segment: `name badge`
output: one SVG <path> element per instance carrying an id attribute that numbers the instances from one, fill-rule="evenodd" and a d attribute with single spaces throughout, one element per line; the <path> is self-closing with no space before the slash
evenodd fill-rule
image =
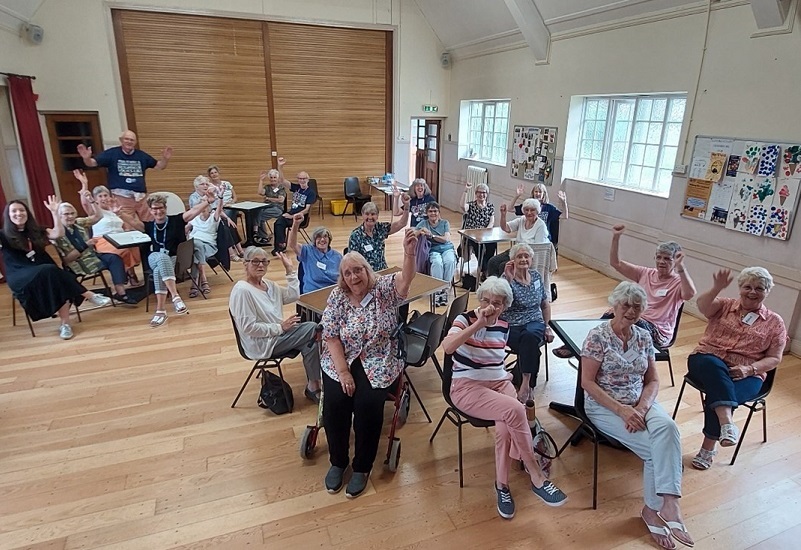
<path id="1" fill-rule="evenodd" d="M 630 363 L 635 361 L 640 355 L 638 351 L 637 350 L 633 348 L 629 348 L 622 356 L 626 361 L 630 362 Z"/>
<path id="2" fill-rule="evenodd" d="M 655 294 L 658 297 L 664 297 L 667 295 L 668 291 L 665 289 L 660 289 L 656 291 Z"/>
<path id="3" fill-rule="evenodd" d="M 754 312 L 750 312 L 742 318 L 742 322 L 747 325 L 750 326 L 757 320 L 758 316 L 758 314 Z"/>
<path id="4" fill-rule="evenodd" d="M 373 296 L 372 293 L 368 293 L 362 300 L 360 303 L 361 307 L 365 307 L 373 300 Z"/>
<path id="5" fill-rule="evenodd" d="M 324 271 L 326 268 L 326 264 L 322 262 L 318 261 L 316 262 L 316 266 L 320 269 Z"/>
<path id="6" fill-rule="evenodd" d="M 364 246 L 364 250 L 367 252 L 371 252 L 374 250 L 371 244 L 365 244 Z"/>
<path id="7" fill-rule="evenodd" d="M 35 250 L 31 250 L 26 253 L 26 257 L 31 261 L 35 261 L 35 254 L 36 254 Z"/>
<path id="8" fill-rule="evenodd" d="M 540 286 L 540 282 L 538 281 L 534 281 L 534 283 L 533 287 L 535 291 L 539 290 Z"/>

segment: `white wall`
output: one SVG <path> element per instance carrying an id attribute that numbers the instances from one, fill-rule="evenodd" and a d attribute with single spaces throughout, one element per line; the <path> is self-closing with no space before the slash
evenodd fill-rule
<path id="1" fill-rule="evenodd" d="M 512 97 L 511 124 L 553 125 L 559 128 L 558 158 L 562 159 L 570 96 L 607 93 L 687 91 L 692 101 L 700 64 L 706 18 L 705 13 L 557 41 L 552 44 L 550 65 L 536 66 L 529 50 L 521 49 L 456 62 L 452 68 L 450 114 L 445 133 L 458 134 L 458 103 L 464 99 Z M 799 326 L 801 279 L 801 222 L 797 223 L 791 240 L 786 242 L 758 238 L 679 217 L 687 179 L 675 177 L 668 200 L 617 189 L 614 201 L 604 201 L 604 187 L 577 181 L 563 182 L 569 197 L 571 219 L 562 223 L 559 253 L 608 273 L 609 226 L 622 220 L 630 228 L 622 243 L 622 256 L 633 262 L 651 264 L 655 242 L 674 238 L 684 246 L 689 258 L 688 265 L 700 290 L 709 289 L 712 271 L 722 265 L 737 270 L 748 265 L 763 265 L 771 271 L 778 284 L 765 303 L 784 317 L 797 351 L 801 351 L 801 330 Z M 801 142 L 801 109 L 794 107 L 801 87 L 801 72 L 792 69 L 801 51 L 801 22 L 796 22 L 794 33 L 753 39 L 749 36 L 757 29 L 749 5 L 713 10 L 708 45 L 692 121 L 685 120 L 684 132 L 691 137 L 687 148 L 679 152 L 685 163 L 692 151 L 692 137 L 701 134 Z M 458 197 L 458 183 L 470 162 L 457 160 L 455 143 L 447 144 L 443 202 L 452 209 L 458 205 L 447 197 Z M 490 186 L 496 203 L 509 198 L 519 180 L 510 178 L 508 167 L 490 167 Z M 561 163 L 557 164 L 554 180 L 559 182 Z"/>
<path id="2" fill-rule="evenodd" d="M 116 58 L 109 6 L 130 7 L 134 6 L 167 11 L 299 22 L 334 24 L 364 28 L 395 29 L 395 92 L 394 97 L 395 173 L 408 176 L 408 128 L 411 117 L 419 115 L 423 104 L 438 103 L 446 111 L 449 97 L 449 72 L 441 69 L 438 59 L 443 48 L 412 0 L 240 0 L 225 2 L 214 0 L 137 0 L 122 2 L 95 0 L 46 0 L 37 12 L 32 22 L 44 28 L 45 38 L 40 46 L 31 45 L 8 29 L 0 27 L 0 70 L 36 76 L 34 91 L 39 94 L 38 110 L 77 110 L 98 111 L 104 141 L 108 147 L 117 144 L 117 137 L 125 127 L 125 116 Z"/>

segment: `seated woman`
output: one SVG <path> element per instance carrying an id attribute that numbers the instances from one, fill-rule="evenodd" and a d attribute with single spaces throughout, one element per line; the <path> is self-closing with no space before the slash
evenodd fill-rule
<path id="1" fill-rule="evenodd" d="M 696 292 L 695 286 L 684 262 L 684 255 L 679 244 L 673 241 L 658 243 L 655 254 L 655 268 L 632 264 L 619 258 L 619 241 L 625 230 L 624 224 L 618 224 L 612 227 L 612 241 L 610 249 L 610 265 L 625 277 L 638 283 L 646 292 L 649 306 L 643 313 L 636 324 L 649 332 L 656 347 L 661 349 L 672 340 L 678 312 L 684 301 L 692 298 Z M 565 345 L 553 351 L 557 357 L 567 358 L 573 355 Z M 609 318 L 613 312 L 607 312 L 601 318 Z"/>
<path id="2" fill-rule="evenodd" d="M 205 196 L 197 205 L 182 213 L 168 216 L 166 211 L 167 203 L 167 196 L 154 193 L 147 197 L 147 203 L 154 221 L 141 222 L 137 219 L 131 219 L 135 228 L 152 236 L 148 258 L 148 263 L 152 271 L 156 301 L 156 310 L 149 326 L 156 328 L 163 325 L 168 320 L 165 305 L 168 291 L 171 295 L 175 313 L 180 315 L 188 312 L 188 308 L 178 293 L 176 286 L 175 264 L 178 245 L 186 240 L 185 228 L 187 223 L 192 220 L 217 199 L 211 192 Z"/>
<path id="3" fill-rule="evenodd" d="M 534 455 L 532 439 L 524 405 L 517 401 L 510 374 L 504 368 L 505 348 L 509 334 L 509 325 L 500 318 L 513 299 L 512 290 L 505 280 L 490 276 L 478 289 L 479 308 L 458 315 L 442 344 L 445 353 L 453 356 L 453 378 L 450 395 L 455 406 L 468 415 L 495 422 L 495 452 L 497 508 L 499 514 L 506 519 L 514 518 L 515 507 L 508 484 L 508 479 L 512 460 L 523 460 L 530 478 L 532 492 L 550 506 L 559 506 L 567 502 L 567 496 L 544 476 Z"/>
<path id="4" fill-rule="evenodd" d="M 500 205 L 501 215 L 501 222 L 500 226 L 505 232 L 516 234 L 516 243 L 535 244 L 549 243 L 548 232 L 544 222 L 539 218 L 540 204 L 536 199 L 526 199 L 523 203 L 523 215 L 507 223 L 506 217 L 507 209 L 507 204 Z M 488 261 L 488 274 L 497 276 L 501 274 L 510 257 L 508 253 L 504 252 L 495 256 Z"/>
<path id="5" fill-rule="evenodd" d="M 299 245 L 297 237 L 299 227 L 305 217 L 301 214 L 296 214 L 293 219 L 293 224 L 288 237 L 288 247 L 295 251 L 298 261 L 303 267 L 303 279 L 302 284 L 303 294 L 336 284 L 337 281 L 342 254 L 331 248 L 332 236 L 331 232 L 325 227 L 319 227 L 314 230 L 311 236 L 312 244 Z"/>
<path id="6" fill-rule="evenodd" d="M 193 180 L 194 192 L 188 197 L 188 203 L 190 209 L 205 201 L 205 196 L 213 196 L 215 199 L 211 206 L 211 213 L 221 210 L 217 222 L 219 226 L 220 218 L 227 232 L 224 246 L 229 250 L 229 258 L 234 261 L 240 261 L 241 245 L 239 244 L 242 240 L 238 233 L 235 218 L 229 218 L 222 206 L 222 191 L 212 184 L 211 180 L 207 176 L 199 175 Z"/>
<path id="7" fill-rule="evenodd" d="M 698 309 L 708 320 L 704 335 L 688 359 L 689 376 L 703 386 L 706 394 L 704 411 L 703 442 L 700 450 L 692 462 L 693 467 L 700 470 L 709 469 L 716 453 L 717 441 L 724 447 L 737 445 L 739 431 L 732 418 L 733 409 L 759 394 L 768 371 L 775 369 L 781 361 L 786 342 L 786 327 L 781 317 L 764 306 L 764 301 L 773 286 L 772 275 L 763 267 L 749 267 L 742 270 L 737 279 L 739 298 L 722 298 L 717 295 L 732 283 L 732 276 L 729 270 L 721 270 L 714 274 L 712 288 L 697 298 Z"/>
<path id="8" fill-rule="evenodd" d="M 77 210 L 69 203 L 61 203 L 57 209 L 65 232 L 64 236 L 57 238 L 53 242 L 70 271 L 78 276 L 89 275 L 105 269 L 110 272 L 116 293 L 112 295 L 113 299 L 129 305 L 136 305 L 137 301 L 126 294 L 125 285 L 128 279 L 123 261 L 120 256 L 109 253 L 96 252 L 92 247 L 94 240 L 90 238 L 85 228 L 91 227 L 94 218 L 87 217 L 77 218 Z"/>
<path id="9" fill-rule="evenodd" d="M 671 537 L 688 546 L 693 546 L 694 542 L 684 526 L 680 506 L 682 472 L 681 439 L 677 425 L 656 401 L 659 383 L 655 362 L 655 352 L 649 332 L 635 325 L 648 306 L 647 296 L 643 288 L 635 283 L 624 281 L 619 284 L 608 298 L 615 314 L 614 318 L 590 331 L 583 345 L 581 367 L 581 384 L 585 394 L 585 410 L 588 417 L 599 430 L 619 441 L 643 460 L 643 488 L 645 505 L 641 512 L 641 516 L 657 544 L 663 548 L 672 549 L 675 545 Z"/>
<path id="10" fill-rule="evenodd" d="M 256 244 L 260 246 L 266 246 L 270 244 L 270 233 L 267 232 L 269 220 L 280 218 L 284 212 L 284 204 L 286 201 L 286 189 L 283 184 L 283 178 L 280 171 L 276 169 L 260 172 L 257 194 L 264 197 L 265 206 L 259 210 L 258 217 L 257 236 L 255 240 Z"/>
<path id="11" fill-rule="evenodd" d="M 517 360 L 522 376 L 522 382 L 518 392 L 518 399 L 523 403 L 534 399 L 533 392 L 538 375 L 541 355 L 540 347 L 544 341 L 553 342 L 553 335 L 549 323 L 551 318 L 550 303 L 550 292 L 545 286 L 539 273 L 531 268 L 533 251 L 527 244 L 521 243 L 513 246 L 510 250 L 511 260 L 506 264 L 503 277 L 510 284 L 513 294 L 513 300 L 500 317 L 510 325 L 510 332 L 508 342 L 509 346 L 517 355 Z"/>
<path id="12" fill-rule="evenodd" d="M 15 200 L 8 203 L 4 209 L 2 230 L 0 230 L 0 247 L 6 270 L 6 278 L 11 291 L 32 321 L 48 318 L 57 314 L 61 321 L 60 336 L 64 340 L 73 338 L 73 332 L 69 322 L 69 309 L 72 303 L 80 305 L 84 298 L 99 306 L 111 304 L 110 298 L 89 291 L 77 282 L 74 275 L 56 266 L 50 256 L 45 250 L 49 239 L 57 239 L 65 234 L 58 212 L 59 203 L 55 196 L 50 196 L 44 204 L 52 213 L 54 229 L 42 228 L 23 202 Z"/>
<path id="13" fill-rule="evenodd" d="M 206 206 L 186 227 L 189 232 L 189 237 L 193 239 L 193 262 L 191 270 L 192 277 L 199 282 L 200 288 L 194 287 L 190 290 L 189 297 L 193 298 L 198 296 L 201 292 L 205 295 L 209 295 L 211 291 L 207 276 L 208 259 L 217 254 L 217 234 L 222 208 L 215 208 L 213 216 L 211 204 Z"/>
<path id="14" fill-rule="evenodd" d="M 321 385 L 320 378 L 320 355 L 316 337 L 317 323 L 300 323 L 297 314 L 283 319 L 283 306 L 297 300 L 299 296 L 299 281 L 290 258 L 280 253 L 279 258 L 285 270 L 287 286 L 282 287 L 265 277 L 270 260 L 262 248 L 251 246 L 246 249 L 243 262 L 245 267 L 245 279 L 237 282 L 232 289 L 229 301 L 229 308 L 238 329 L 245 354 L 251 359 L 269 358 L 285 354 L 292 350 L 300 350 L 308 383 L 303 394 L 314 403 L 319 403 Z"/>
<path id="15" fill-rule="evenodd" d="M 343 486 L 346 470 L 350 464 L 349 449 L 351 424 L 355 435 L 355 451 L 352 463 L 352 474 L 345 493 L 348 498 L 355 498 L 364 491 L 376 456 L 383 423 L 383 408 L 390 387 L 402 374 L 405 365 L 398 353 L 396 309 L 406 297 L 415 274 L 415 257 L 417 238 L 412 229 L 407 229 L 404 238 L 404 260 L 401 272 L 378 276 L 360 252 L 351 251 L 341 260 L 339 281 L 329 297 L 322 319 L 324 345 L 321 363 L 325 396 L 323 414 L 331 466 L 325 478 L 325 487 L 329 493 L 338 493 Z"/>
<path id="16" fill-rule="evenodd" d="M 403 229 L 408 224 L 409 210 L 408 206 L 410 198 L 404 193 L 401 197 L 404 207 L 402 216 L 391 223 L 378 221 L 379 215 L 379 208 L 375 203 L 369 202 L 363 205 L 361 212 L 363 222 L 352 231 L 349 238 L 348 247 L 349 251 L 354 251 L 363 256 L 375 272 L 388 268 L 385 256 L 385 242 L 387 237 Z"/>
<path id="17" fill-rule="evenodd" d="M 464 229 L 476 229 L 491 228 L 495 226 L 494 213 L 494 205 L 488 201 L 489 187 L 485 184 L 477 184 L 475 191 L 475 200 L 468 202 L 466 198 L 472 184 L 467 181 L 460 201 L 464 215 Z M 497 247 L 495 243 L 483 244 L 484 252 L 480 271 L 485 272 L 490 258 L 495 255 Z M 468 251 L 472 251 L 478 257 L 480 256 L 478 243 L 468 240 Z M 461 255 L 461 250 L 459 250 L 457 255 Z M 466 257 L 470 257 L 468 252 Z"/>
<path id="18" fill-rule="evenodd" d="M 118 249 L 106 239 L 104 235 L 124 232 L 133 229 L 132 218 L 117 205 L 116 200 L 105 186 L 96 186 L 90 193 L 88 189 L 88 179 L 81 170 L 75 169 L 72 174 L 81 182 L 82 187 L 79 193 L 83 209 L 93 221 L 91 229 L 94 247 L 97 252 L 117 255 L 123 260 L 129 286 L 134 287 L 140 287 L 145 283 L 138 279 L 135 268 L 141 263 L 140 251 L 137 247 L 132 248 Z"/>
<path id="19" fill-rule="evenodd" d="M 448 220 L 441 218 L 439 204 L 431 200 L 426 206 L 426 212 L 427 218 L 421 221 L 416 227 L 418 233 L 427 237 L 430 242 L 429 260 L 430 264 L 430 276 L 445 281 L 449 284 L 452 282 L 457 259 L 454 247 L 450 239 L 450 226 Z M 436 292 L 435 301 L 437 306 L 448 305 L 449 287 Z"/>
<path id="20" fill-rule="evenodd" d="M 242 240 L 236 229 L 236 221 L 240 212 L 228 207 L 237 202 L 237 197 L 233 186 L 229 181 L 221 179 L 220 168 L 216 165 L 210 165 L 207 169 L 207 174 L 212 186 L 217 187 L 221 202 L 225 218 L 229 223 L 229 227 L 232 227 L 233 246 L 230 247 L 229 254 L 231 260 L 240 261 L 243 254 L 243 250 L 241 244 Z"/>
<path id="21" fill-rule="evenodd" d="M 550 203 L 547 188 L 543 183 L 538 183 L 534 185 L 531 194 L 531 198 L 536 199 L 541 202 L 541 210 L 539 216 L 545 223 L 548 231 L 550 241 L 558 251 L 559 221 L 564 212 L 564 219 L 568 219 L 568 207 L 566 194 L 563 190 L 559 190 L 557 194 L 559 200 L 562 206 L 562 210 Z M 522 206 L 514 206 L 523 194 L 524 189 L 524 185 L 520 184 L 517 188 L 517 193 L 510 205 L 518 216 L 523 215 Z"/>
<path id="22" fill-rule="evenodd" d="M 416 178 L 412 183 L 409 189 L 410 199 L 408 205 L 403 206 L 397 203 L 393 204 L 396 209 L 394 216 L 402 216 L 401 210 L 405 209 L 409 211 L 410 227 L 414 228 L 427 218 L 427 205 L 436 200 L 433 196 L 429 187 L 423 178 Z M 393 185 L 394 189 L 397 189 L 397 185 Z"/>

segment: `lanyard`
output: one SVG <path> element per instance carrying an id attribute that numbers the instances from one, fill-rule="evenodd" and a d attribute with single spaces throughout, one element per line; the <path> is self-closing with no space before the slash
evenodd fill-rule
<path id="1" fill-rule="evenodd" d="M 154 219 L 154 229 L 153 233 L 154 241 L 160 248 L 155 251 L 157 252 L 161 250 L 167 251 L 166 242 L 167 239 L 166 232 L 169 221 L 169 218 L 167 218 L 162 228 L 157 228 L 157 223 Z M 159 242 L 157 235 L 158 231 L 162 231 L 163 239 Z"/>

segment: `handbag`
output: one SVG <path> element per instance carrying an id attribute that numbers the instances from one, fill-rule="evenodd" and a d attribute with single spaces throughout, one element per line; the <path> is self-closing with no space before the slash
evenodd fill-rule
<path id="1" fill-rule="evenodd" d="M 267 370 L 262 370 L 261 377 L 261 388 L 257 402 L 258 406 L 269 410 L 277 415 L 287 414 L 294 406 L 294 399 L 290 385 L 278 376 Z M 289 403 L 286 402 L 288 397 Z"/>

